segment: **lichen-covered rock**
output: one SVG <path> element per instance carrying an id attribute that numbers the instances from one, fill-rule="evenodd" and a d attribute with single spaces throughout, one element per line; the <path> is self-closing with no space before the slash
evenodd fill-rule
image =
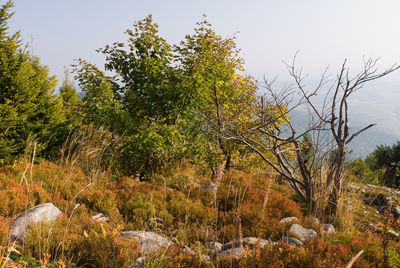
<path id="1" fill-rule="evenodd" d="M 310 229 L 306 229 L 301 226 L 302 225 L 296 224 L 292 224 L 288 231 L 288 232 L 293 234 L 297 236 L 303 242 L 309 239 L 318 237 L 317 236 L 317 234 L 314 230 Z"/>
<path id="2" fill-rule="evenodd" d="M 43 221 L 47 222 L 52 221 L 56 219 L 61 215 L 61 211 L 55 206 L 51 203 L 46 203 L 39 205 L 28 210 L 22 213 L 13 221 L 11 234 L 10 235 L 10 240 L 16 240 L 20 242 L 23 242 L 28 226 L 33 223 L 37 223 Z"/>
<path id="3" fill-rule="evenodd" d="M 336 232 L 334 226 L 331 224 L 322 224 L 321 228 L 324 233 L 327 234 L 334 234 Z"/>
<path id="4" fill-rule="evenodd" d="M 286 224 L 294 221 L 298 221 L 298 218 L 296 217 L 285 217 L 287 218 L 283 218 L 280 220 L 280 224 Z"/>
<path id="5" fill-rule="evenodd" d="M 139 242 L 142 250 L 144 254 L 148 254 L 170 246 L 173 245 L 173 242 L 166 238 L 154 232 L 138 231 L 125 231 L 121 233 L 121 237 L 122 236 L 126 238 L 132 238 Z"/>
<path id="6" fill-rule="evenodd" d="M 299 240 L 295 238 L 289 237 L 283 237 L 281 240 L 281 242 L 288 243 L 286 244 L 297 246 L 303 246 L 303 242 L 302 242 Z"/>

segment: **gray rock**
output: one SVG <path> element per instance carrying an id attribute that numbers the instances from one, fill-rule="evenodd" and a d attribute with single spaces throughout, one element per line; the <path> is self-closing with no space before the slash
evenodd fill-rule
<path id="1" fill-rule="evenodd" d="M 309 239 L 318 237 L 317 236 L 317 234 L 314 230 L 310 229 L 306 229 L 301 226 L 302 225 L 296 224 L 292 224 L 288 231 L 288 232 L 293 234 L 297 236 L 303 242 Z"/>
<path id="2" fill-rule="evenodd" d="M 247 237 L 241 239 L 242 245 L 243 247 L 247 246 L 251 248 L 255 247 L 259 242 L 259 246 L 262 250 L 265 246 L 270 246 L 274 245 L 274 243 L 264 239 L 260 239 L 253 237 Z M 240 240 L 236 240 L 227 243 L 222 246 L 221 250 L 224 251 L 225 251 L 232 248 L 234 246 L 238 247 L 240 244 Z"/>
<path id="3" fill-rule="evenodd" d="M 49 222 L 55 220 L 61 215 L 61 211 L 55 206 L 51 203 L 45 203 L 40 205 L 39 205 L 28 210 L 22 213 L 13 221 L 11 234 L 10 235 L 10 240 L 16 240 L 20 242 L 23 242 L 28 226 L 33 223 L 37 223 L 43 221 Z"/>
<path id="4" fill-rule="evenodd" d="M 244 248 L 233 248 L 226 250 L 219 253 L 218 256 L 218 257 L 223 258 L 230 257 L 234 259 L 240 259 L 246 251 L 246 249 Z M 250 249 L 247 253 L 251 254 L 252 251 Z"/>
<path id="5" fill-rule="evenodd" d="M 95 215 L 92 218 L 92 220 L 99 222 L 107 222 L 109 220 L 107 216 L 106 217 L 103 213 L 99 213 Z"/>
<path id="6" fill-rule="evenodd" d="M 121 236 L 127 238 L 132 238 L 139 242 L 144 254 L 148 254 L 170 246 L 174 244 L 168 239 L 154 232 L 138 231 L 125 231 L 121 233 Z"/>
<path id="7" fill-rule="evenodd" d="M 334 226 L 331 224 L 322 224 L 322 226 L 321 227 L 323 232 L 327 234 L 334 234 L 336 232 Z"/>
<path id="8" fill-rule="evenodd" d="M 203 186 L 203 190 L 216 192 L 218 188 L 218 187 L 215 183 L 211 182 L 208 183 Z"/>
<path id="9" fill-rule="evenodd" d="M 210 248 L 208 249 L 214 250 L 218 252 L 220 252 L 222 249 L 223 244 L 222 246 L 222 244 L 218 242 L 214 242 L 210 241 L 211 242 L 206 242 L 205 245 L 205 247 Z"/>
<path id="10" fill-rule="evenodd" d="M 303 246 L 303 242 L 302 242 L 299 240 L 295 238 L 289 237 L 283 237 L 281 240 L 281 242 L 288 243 L 286 244 L 297 246 Z"/>
<path id="11" fill-rule="evenodd" d="M 289 223 L 293 221 L 298 221 L 298 218 L 296 217 L 285 217 L 287 218 L 282 218 L 280 221 L 281 224 L 284 224 Z"/>

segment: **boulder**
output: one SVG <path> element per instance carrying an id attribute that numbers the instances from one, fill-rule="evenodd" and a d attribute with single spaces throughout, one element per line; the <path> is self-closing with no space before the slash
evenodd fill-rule
<path id="1" fill-rule="evenodd" d="M 139 242 L 142 250 L 144 254 L 148 254 L 159 250 L 166 247 L 173 245 L 173 242 L 166 238 L 154 232 L 138 231 L 125 231 L 121 233 L 121 236 L 127 238 L 132 238 Z"/>
<path id="2" fill-rule="evenodd" d="M 217 252 L 220 252 L 222 249 L 223 244 L 222 246 L 222 244 L 218 242 L 214 242 L 210 241 L 211 242 L 207 242 L 205 243 L 205 247 L 206 247 Z"/>
<path id="3" fill-rule="evenodd" d="M 331 224 L 322 224 L 321 228 L 324 233 L 327 234 L 333 234 L 335 233 L 335 229 L 333 225 Z"/>
<path id="4" fill-rule="evenodd" d="M 281 242 L 288 243 L 286 244 L 297 246 L 303 246 L 303 242 L 302 242 L 299 240 L 295 238 L 289 237 L 283 237 L 281 240 Z"/>
<path id="5" fill-rule="evenodd" d="M 317 236 L 317 234 L 314 230 L 310 229 L 306 229 L 301 226 L 302 225 L 296 224 L 292 224 L 288 231 L 288 232 L 293 234 L 297 236 L 303 242 L 309 239 L 318 237 Z"/>
<path id="6" fill-rule="evenodd" d="M 46 203 L 39 205 L 28 210 L 22 213 L 13 221 L 11 234 L 10 235 L 10 240 L 16 240 L 20 242 L 23 242 L 28 226 L 33 223 L 37 223 L 43 221 L 48 222 L 52 221 L 56 219 L 61 215 L 61 211 L 55 206 L 51 203 Z"/>
<path id="7" fill-rule="evenodd" d="M 234 259 L 239 259 L 243 256 L 246 251 L 246 249 L 244 248 L 232 248 L 227 250 L 226 250 L 219 253 L 218 256 L 218 257 L 223 258 L 230 257 Z M 250 254 L 251 254 L 251 250 L 250 250 L 246 252 Z"/>
<path id="8" fill-rule="evenodd" d="M 99 222 L 106 222 L 108 221 L 108 217 L 106 216 L 102 213 L 99 213 L 95 215 L 92 218 L 92 220 Z"/>
<path id="9" fill-rule="evenodd" d="M 257 244 L 262 250 L 266 245 L 270 246 L 274 245 L 274 243 L 264 239 L 259 239 L 255 237 L 247 237 L 241 239 L 242 245 L 243 247 L 247 246 L 251 248 L 255 247 Z M 221 250 L 224 251 L 225 251 L 234 247 L 234 246 L 238 247 L 240 244 L 240 240 L 236 240 L 227 243 L 222 246 Z"/>
<path id="10" fill-rule="evenodd" d="M 287 218 L 282 218 L 280 221 L 281 224 L 285 224 L 289 223 L 293 221 L 298 221 L 298 218 L 296 217 L 285 217 Z"/>

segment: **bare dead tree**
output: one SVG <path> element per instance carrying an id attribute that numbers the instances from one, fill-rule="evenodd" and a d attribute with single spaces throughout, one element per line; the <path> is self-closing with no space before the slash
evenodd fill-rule
<path id="1" fill-rule="evenodd" d="M 377 60 L 369 59 L 365 61 L 362 70 L 354 76 L 350 75 L 346 60 L 344 61 L 338 74 L 334 79 L 330 79 L 325 69 L 314 89 L 306 88 L 302 70 L 295 67 L 296 55 L 291 64 L 286 64 L 288 71 L 295 83 L 290 86 L 286 86 L 278 91 L 274 90 L 274 79 L 272 82 L 264 81 L 264 86 L 266 93 L 253 105 L 254 119 L 245 126 L 237 127 L 235 122 L 226 123 L 222 134 L 224 138 L 238 141 L 244 144 L 256 153 L 283 178 L 288 182 L 300 197 L 308 206 L 308 214 L 316 214 L 317 203 L 323 196 L 319 193 L 323 192 L 327 200 L 327 204 L 321 209 L 327 216 L 332 218 L 337 215 L 339 201 L 342 191 L 347 145 L 361 133 L 375 125 L 371 124 L 353 133 L 350 133 L 349 120 L 349 108 L 348 99 L 355 92 L 363 87 L 366 83 L 383 77 L 398 69 L 399 65 L 394 65 L 382 72 L 378 71 L 376 67 Z M 302 132 L 297 130 L 290 119 L 289 114 L 294 110 L 306 110 L 309 116 L 308 125 Z M 318 103 L 315 99 L 316 94 L 324 94 L 324 99 L 322 103 Z M 305 137 L 311 137 L 311 144 L 307 144 Z"/>

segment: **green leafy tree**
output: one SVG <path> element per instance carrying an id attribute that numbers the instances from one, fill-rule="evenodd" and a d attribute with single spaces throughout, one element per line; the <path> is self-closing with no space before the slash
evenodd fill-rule
<path id="1" fill-rule="evenodd" d="M 243 59 L 239 57 L 239 51 L 234 38 L 224 38 L 214 32 L 208 22 L 204 20 L 198 24 L 194 34 L 186 36 L 185 40 L 176 49 L 179 65 L 182 70 L 183 85 L 186 89 L 186 93 L 191 101 L 188 105 L 191 122 L 203 138 L 202 147 L 203 154 L 208 155 L 209 163 L 214 170 L 221 160 L 225 160 L 225 169 L 230 168 L 232 156 L 238 152 L 239 145 L 236 141 L 222 139 L 222 134 L 226 124 L 239 124 L 244 121 L 249 121 L 252 115 L 250 108 L 256 97 L 256 89 L 255 82 L 252 77 L 240 75 L 243 70 Z"/>
<path id="2" fill-rule="evenodd" d="M 55 77 L 50 77 L 48 68 L 41 65 L 38 58 L 27 52 L 27 47 L 22 45 L 19 32 L 12 34 L 9 33 L 8 21 L 13 15 L 11 11 L 13 5 L 13 1 L 7 1 L 0 9 L 0 114 L 2 119 L 0 125 L 0 162 L 4 164 L 9 162 L 20 156 L 24 151 L 27 145 L 27 139 L 35 134 L 39 140 L 37 153 L 43 151 L 47 146 L 52 134 L 51 127 L 64 121 L 64 116 L 62 112 L 62 105 L 58 96 L 53 94 L 57 82 Z"/>

